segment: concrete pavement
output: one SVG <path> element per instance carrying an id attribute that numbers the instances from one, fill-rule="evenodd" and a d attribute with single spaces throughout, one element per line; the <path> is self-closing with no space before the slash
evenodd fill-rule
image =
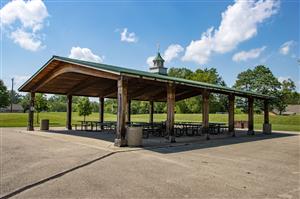
<path id="1" fill-rule="evenodd" d="M 28 133 L 17 129 L 1 128 L 1 197 L 8 196 L 15 198 L 146 198 L 300 198 L 300 184 L 300 138 L 299 133 L 275 133 L 268 135 L 247 136 L 234 138 L 218 139 L 207 141 L 203 140 L 190 143 L 178 143 L 174 145 L 155 146 L 144 149 L 134 148 L 116 148 L 107 140 L 100 140 L 90 137 L 38 132 Z"/>

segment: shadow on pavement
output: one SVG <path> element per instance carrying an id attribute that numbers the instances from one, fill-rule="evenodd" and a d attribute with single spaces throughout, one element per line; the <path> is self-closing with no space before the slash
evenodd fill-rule
<path id="1" fill-rule="evenodd" d="M 176 138 L 176 143 L 169 143 L 165 138 L 159 137 L 150 137 L 147 139 L 143 139 L 143 147 L 144 149 L 160 153 L 174 153 L 207 148 L 216 147 L 237 144 L 258 141 L 269 139 L 273 139 L 292 136 L 297 136 L 297 133 L 286 133 L 274 132 L 271 134 L 264 134 L 260 132 L 256 132 L 255 135 L 247 135 L 247 131 L 242 131 L 240 130 L 236 132 L 236 137 L 232 137 L 231 135 L 215 136 L 211 136 L 211 140 L 206 140 L 206 136 L 185 136 Z M 72 136 L 78 136 L 87 138 L 96 139 L 102 140 L 114 143 L 115 136 L 114 133 L 110 132 L 81 131 L 57 130 L 50 130 L 49 133 L 54 133 L 67 135 Z"/>

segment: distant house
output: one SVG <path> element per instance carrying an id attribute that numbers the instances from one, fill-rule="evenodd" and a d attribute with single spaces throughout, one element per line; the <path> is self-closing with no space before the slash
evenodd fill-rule
<path id="1" fill-rule="evenodd" d="M 291 112 L 298 115 L 299 113 L 300 115 L 300 105 L 288 105 L 287 109 L 286 107 L 286 112 Z"/>
<path id="2" fill-rule="evenodd" d="M 23 112 L 24 111 L 23 107 L 19 104 L 13 104 L 12 108 L 12 112 Z M 0 112 L 11 112 L 11 106 L 10 105 L 4 108 L 2 108 L 1 107 Z"/>
<path id="3" fill-rule="evenodd" d="M 288 105 L 285 112 L 282 112 L 282 115 L 297 115 L 295 114 L 299 115 L 300 113 L 300 105 Z M 278 110 L 274 110 L 273 112 L 278 115 L 279 113 L 279 111 Z"/>

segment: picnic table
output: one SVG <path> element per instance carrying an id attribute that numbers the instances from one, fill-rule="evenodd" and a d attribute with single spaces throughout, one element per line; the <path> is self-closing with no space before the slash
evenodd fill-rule
<path id="1" fill-rule="evenodd" d="M 155 122 L 151 123 L 143 122 L 132 122 L 127 126 L 136 127 L 142 127 L 143 129 L 143 137 L 148 139 L 150 134 L 154 136 L 163 136 L 164 134 L 164 129 L 165 127 L 164 122 Z"/>
<path id="2" fill-rule="evenodd" d="M 78 121 L 80 124 L 80 130 L 91 131 L 93 131 L 95 126 L 95 129 L 96 131 L 101 130 L 114 130 L 116 125 L 116 122 L 109 121 L 105 122 L 93 121 Z M 77 126 L 75 123 L 75 128 L 77 131 Z"/>
<path id="3" fill-rule="evenodd" d="M 174 128 L 175 136 L 177 136 L 177 137 L 186 135 L 187 136 L 202 135 L 203 133 L 203 126 L 201 122 L 177 122 L 176 124 L 175 122 Z M 225 123 L 213 122 L 214 123 L 209 123 L 209 131 L 207 131 L 211 134 L 220 134 L 227 128 L 228 128 Z"/>
<path id="4" fill-rule="evenodd" d="M 201 123 L 193 122 L 176 122 L 174 126 L 174 130 L 175 136 L 179 137 L 180 136 L 186 135 L 187 136 L 199 135 L 201 133 L 202 125 Z"/>
<path id="5" fill-rule="evenodd" d="M 185 136 L 189 136 L 202 135 L 206 133 L 218 135 L 224 132 L 228 127 L 225 123 L 217 122 L 213 122 L 209 123 L 209 132 L 203 132 L 203 126 L 201 122 L 176 122 L 174 125 L 174 133 L 176 137 Z M 165 132 L 166 128 L 165 122 L 155 122 L 151 123 L 143 122 L 127 122 L 127 126 L 136 127 L 143 127 L 143 138 L 149 138 L 149 135 L 158 136 L 160 137 L 165 136 Z M 91 131 L 113 131 L 116 129 L 117 123 L 113 121 L 107 121 L 103 122 L 95 121 L 78 121 L 80 124 L 80 130 Z M 75 129 L 77 130 L 77 125 L 75 125 Z"/>
<path id="6" fill-rule="evenodd" d="M 225 132 L 223 131 L 229 127 L 225 125 L 227 124 L 226 123 L 214 122 L 210 123 L 209 122 L 209 127 L 211 135 L 212 134 L 217 134 L 215 135 L 220 134 L 223 132 Z"/>

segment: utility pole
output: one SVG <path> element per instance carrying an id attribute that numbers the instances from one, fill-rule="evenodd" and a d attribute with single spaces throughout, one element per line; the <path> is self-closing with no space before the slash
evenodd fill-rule
<path id="1" fill-rule="evenodd" d="M 14 82 L 14 78 L 11 79 L 12 83 L 11 96 L 11 107 L 10 108 L 12 113 L 13 111 L 13 90 Z"/>

